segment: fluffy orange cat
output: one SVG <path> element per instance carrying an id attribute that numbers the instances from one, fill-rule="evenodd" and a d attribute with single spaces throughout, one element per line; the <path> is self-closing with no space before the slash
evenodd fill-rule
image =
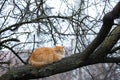
<path id="1" fill-rule="evenodd" d="M 62 59 L 64 56 L 64 46 L 56 46 L 53 48 L 44 47 L 36 49 L 31 55 L 29 61 L 30 64 L 34 67 L 39 68 L 47 64 L 49 64 Z"/>

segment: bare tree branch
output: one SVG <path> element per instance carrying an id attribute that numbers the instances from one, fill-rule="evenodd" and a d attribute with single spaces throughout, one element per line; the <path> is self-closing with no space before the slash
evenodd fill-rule
<path id="1" fill-rule="evenodd" d="M 110 54 L 109 53 L 112 48 L 117 42 L 120 38 L 120 26 L 118 26 L 115 28 L 114 29 L 108 36 L 107 38 L 106 36 L 106 39 L 104 41 L 96 50 L 91 56 L 93 55 L 96 57 L 94 58 L 101 59 L 99 58 L 104 58 L 108 55 L 106 54 Z"/>
<path id="2" fill-rule="evenodd" d="M 20 22 L 7 27 L 4 29 L 0 30 L 0 34 L 4 32 L 9 30 L 13 31 L 17 29 L 24 24 L 32 23 L 36 23 L 40 22 L 40 20 L 44 19 L 53 18 L 57 18 L 68 19 L 68 20 L 73 16 L 64 17 L 66 16 L 42 16 L 44 17 L 39 17 L 35 19 L 29 20 L 31 21 Z"/>
<path id="3" fill-rule="evenodd" d="M 120 15 L 120 2 L 118 2 L 118 4 L 114 7 L 112 11 L 107 13 L 107 14 L 104 15 L 103 19 L 103 23 L 102 27 L 99 32 L 97 36 L 92 42 L 89 46 L 88 44 L 88 46 L 83 52 L 82 54 L 83 58 L 82 56 L 83 60 L 83 61 L 89 58 L 89 57 L 93 52 L 103 41 L 108 34 L 112 27 L 114 23 L 114 19 L 119 18 L 120 17 L 119 13 Z"/>
<path id="4" fill-rule="evenodd" d="M 118 46 L 114 48 L 109 52 L 111 54 L 117 51 L 118 50 L 120 50 L 120 46 Z"/>
<path id="5" fill-rule="evenodd" d="M 12 52 L 13 52 L 13 53 L 23 64 L 27 64 L 27 63 L 23 61 L 21 57 L 11 48 L 9 46 L 3 45 L 2 46 L 8 49 Z"/>
<path id="6" fill-rule="evenodd" d="M 7 42 L 13 41 L 16 42 L 20 42 L 18 39 L 14 38 L 9 38 L 11 39 L 7 39 L 0 42 L 0 45 L 2 45 Z"/>

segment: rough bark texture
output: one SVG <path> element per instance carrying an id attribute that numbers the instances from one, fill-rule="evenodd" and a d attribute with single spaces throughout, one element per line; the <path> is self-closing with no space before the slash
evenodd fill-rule
<path id="1" fill-rule="evenodd" d="M 112 11 L 106 14 L 105 15 L 103 18 L 103 24 L 101 29 L 98 35 L 93 41 L 82 53 L 78 54 L 70 55 L 72 56 L 63 59 L 59 61 L 52 64 L 46 66 L 40 69 L 36 69 L 31 67 L 32 66 L 27 65 L 21 66 L 13 69 L 7 72 L 3 75 L 0 78 L 0 80 L 25 80 L 39 78 L 50 76 L 55 74 L 64 72 L 78 68 L 89 65 L 93 64 L 102 63 L 120 62 L 120 58 L 107 58 L 106 56 L 110 50 L 119 39 L 120 37 L 120 26 L 118 26 L 111 32 L 110 36 L 106 37 L 110 31 L 115 19 L 119 17 L 120 17 L 120 1 L 113 9 Z M 98 60 L 98 57 L 100 53 L 101 56 Z"/>
<path id="2" fill-rule="evenodd" d="M 118 26 L 107 36 L 109 37 L 106 37 L 104 41 L 98 48 L 91 56 L 95 56 L 95 58 L 98 58 L 96 59 L 101 58 L 106 58 L 107 54 L 109 54 L 109 52 L 112 48 L 117 42 L 120 38 L 120 26 Z M 99 55 L 99 56 L 98 57 L 98 55 Z"/>
<path id="3" fill-rule="evenodd" d="M 113 9 L 110 13 L 109 11 L 108 13 L 104 15 L 103 20 L 103 24 L 97 36 L 87 48 L 83 51 L 82 55 L 83 57 L 82 56 L 83 61 L 88 59 L 89 57 L 93 52 L 103 41 L 110 31 L 112 27 L 112 26 L 114 23 L 114 19 L 119 18 L 120 16 L 120 1 Z"/>

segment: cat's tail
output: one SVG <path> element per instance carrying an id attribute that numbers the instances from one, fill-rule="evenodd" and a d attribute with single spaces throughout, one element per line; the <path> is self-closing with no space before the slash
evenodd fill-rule
<path id="1" fill-rule="evenodd" d="M 36 68 L 40 68 L 44 66 L 45 64 L 46 66 L 46 62 L 40 61 L 42 62 L 37 62 L 33 60 L 30 60 L 29 62 L 32 66 Z"/>

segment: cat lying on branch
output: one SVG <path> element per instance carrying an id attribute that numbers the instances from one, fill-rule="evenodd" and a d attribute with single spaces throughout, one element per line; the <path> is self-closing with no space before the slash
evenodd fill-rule
<path id="1" fill-rule="evenodd" d="M 62 59 L 64 56 L 65 51 L 64 50 L 64 46 L 56 46 L 53 48 L 44 47 L 36 49 L 31 55 L 29 61 L 29 62 L 33 67 L 40 68 L 45 65 L 55 62 Z"/>

